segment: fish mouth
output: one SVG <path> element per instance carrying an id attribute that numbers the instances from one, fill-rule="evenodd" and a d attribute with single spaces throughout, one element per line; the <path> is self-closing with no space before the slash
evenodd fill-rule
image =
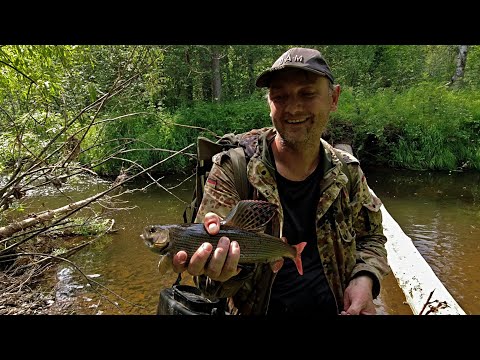
<path id="1" fill-rule="evenodd" d="M 151 237 L 144 235 L 146 234 L 141 234 L 140 237 L 149 248 L 153 248 L 154 246 L 153 242 L 151 238 Z"/>
<path id="2" fill-rule="evenodd" d="M 140 236 L 143 240 L 144 244 L 152 251 L 155 253 L 163 255 L 168 247 L 168 242 L 166 243 L 163 241 L 159 241 L 158 236 L 158 234 L 150 232 L 151 231 L 144 231 Z"/>

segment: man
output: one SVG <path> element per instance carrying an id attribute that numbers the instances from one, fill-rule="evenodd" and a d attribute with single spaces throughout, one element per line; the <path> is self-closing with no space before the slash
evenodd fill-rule
<path id="1" fill-rule="evenodd" d="M 253 198 L 265 200 L 279 205 L 278 216 L 269 230 L 271 234 L 286 238 L 289 244 L 308 242 L 302 254 L 304 274 L 299 275 L 293 262 L 287 258 L 279 271 L 275 272 L 270 264 L 257 264 L 248 268 L 237 266 L 241 250 L 237 243 L 223 236 L 216 244 L 204 243 L 192 256 L 190 262 L 186 264 L 187 253 L 180 251 L 173 258 L 173 269 L 177 272 L 188 270 L 205 296 L 213 298 L 228 298 L 228 310 L 233 314 L 333 314 L 352 315 L 376 313 L 373 300 L 379 293 L 381 280 L 390 271 L 387 262 L 379 199 L 371 194 L 358 161 L 348 153 L 333 149 L 321 136 L 327 126 L 330 112 L 336 111 L 341 87 L 334 84 L 334 77 L 324 58 L 316 49 L 292 48 L 286 52 L 266 71 L 257 78 L 256 86 L 268 88 L 268 101 L 273 127 L 255 130 L 245 135 L 245 142 L 252 151 L 247 168 L 247 177 L 254 190 Z M 235 186 L 231 159 L 223 152 L 215 156 L 196 221 L 202 222 L 210 234 L 218 234 L 220 222 L 240 199 Z M 350 174 L 346 174 L 337 154 L 341 154 Z M 213 258 L 207 260 L 213 250 Z"/>

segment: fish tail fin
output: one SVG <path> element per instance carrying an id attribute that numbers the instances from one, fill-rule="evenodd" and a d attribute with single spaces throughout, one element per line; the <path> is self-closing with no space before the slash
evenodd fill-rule
<path id="1" fill-rule="evenodd" d="M 296 249 L 296 255 L 294 261 L 295 264 L 300 275 L 303 275 L 303 269 L 301 257 L 301 253 L 302 253 L 307 243 L 306 242 L 302 242 L 300 243 L 295 245 L 291 245 Z"/>

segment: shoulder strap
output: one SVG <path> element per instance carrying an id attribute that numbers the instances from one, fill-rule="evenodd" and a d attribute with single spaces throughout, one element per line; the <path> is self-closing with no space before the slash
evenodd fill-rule
<path id="1" fill-rule="evenodd" d="M 231 157 L 234 173 L 234 179 L 236 188 L 242 201 L 248 199 L 249 193 L 249 183 L 247 177 L 247 170 L 246 157 L 243 148 L 239 146 L 230 150 L 230 159 Z"/>
<path id="2" fill-rule="evenodd" d="M 191 203 L 184 209 L 183 218 L 185 223 L 194 222 L 203 193 L 203 187 L 207 177 L 208 177 L 208 172 L 212 165 L 212 156 L 217 153 L 223 150 L 223 146 L 205 137 L 198 136 L 197 141 L 197 159 L 195 175 L 195 186 L 193 191 Z"/>
<path id="3" fill-rule="evenodd" d="M 353 187 L 353 183 L 352 176 L 347 164 L 344 159 L 341 155 L 336 148 L 333 148 L 334 151 L 337 156 L 337 157 L 342 163 L 342 170 L 346 175 L 348 179 L 349 185 L 349 197 L 351 196 Z"/>
<path id="4" fill-rule="evenodd" d="M 239 146 L 238 141 L 233 134 L 227 134 L 216 142 L 204 137 L 197 137 L 197 155 L 196 180 L 191 203 L 185 209 L 183 215 L 184 222 L 194 222 L 197 212 L 203 197 L 203 188 L 213 163 L 212 156 L 228 148 L 230 157 L 232 161 L 234 173 L 234 182 L 239 195 L 242 200 L 248 199 L 249 193 L 249 183 L 246 174 L 246 156 L 243 147 Z"/>

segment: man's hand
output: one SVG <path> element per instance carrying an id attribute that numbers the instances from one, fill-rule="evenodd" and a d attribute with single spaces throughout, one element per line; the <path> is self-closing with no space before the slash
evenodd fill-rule
<path id="1" fill-rule="evenodd" d="M 345 291 L 344 298 L 344 311 L 341 312 L 341 315 L 375 315 L 376 311 L 372 295 L 373 280 L 367 275 L 361 275 L 351 280 Z"/>
<path id="2" fill-rule="evenodd" d="M 185 251 L 180 251 L 173 256 L 173 270 L 178 273 L 187 270 L 189 274 L 196 276 L 204 274 L 214 280 L 223 282 L 236 275 L 241 271 L 237 267 L 240 256 L 240 247 L 236 241 L 230 242 L 230 239 L 226 237 L 221 237 L 218 242 L 217 246 L 209 262 L 208 259 L 213 250 L 213 246 L 208 242 L 203 243 L 192 256 L 188 264 L 186 264 L 187 254 Z M 204 222 L 205 228 L 210 235 L 217 235 L 220 229 L 220 217 L 214 213 L 210 212 L 205 215 Z"/>

